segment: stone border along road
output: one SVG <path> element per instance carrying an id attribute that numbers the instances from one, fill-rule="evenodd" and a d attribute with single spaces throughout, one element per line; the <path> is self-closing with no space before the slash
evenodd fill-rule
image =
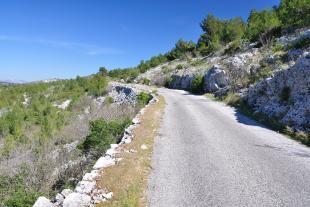
<path id="1" fill-rule="evenodd" d="M 96 182 L 100 175 L 100 171 L 107 167 L 112 166 L 116 164 L 121 161 L 121 158 L 117 158 L 116 155 L 120 146 L 124 144 L 128 144 L 132 141 L 133 137 L 133 130 L 141 124 L 139 117 L 144 114 L 146 108 L 158 101 L 158 99 L 155 94 L 151 94 L 153 97 L 151 101 L 143 108 L 139 112 L 132 120 L 133 124 L 127 127 L 121 140 L 120 144 L 111 144 L 111 148 L 106 151 L 105 155 L 99 158 L 93 167 L 92 171 L 84 175 L 82 179 L 77 185 L 74 191 L 69 189 L 65 189 L 60 193 L 57 194 L 53 202 L 43 196 L 38 198 L 33 207 L 92 207 L 99 203 L 107 200 L 112 198 L 114 192 L 107 192 L 103 189 L 97 189 Z"/>

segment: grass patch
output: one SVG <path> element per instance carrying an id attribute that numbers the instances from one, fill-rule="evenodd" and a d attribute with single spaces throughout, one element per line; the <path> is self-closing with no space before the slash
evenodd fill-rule
<path id="1" fill-rule="evenodd" d="M 105 188 L 114 193 L 113 199 L 97 205 L 99 207 L 138 207 L 146 206 L 146 197 L 145 192 L 147 184 L 147 180 L 150 169 L 151 157 L 153 149 L 153 141 L 156 136 L 165 103 L 163 97 L 159 97 L 159 102 L 149 107 L 141 118 L 141 125 L 135 129 L 133 142 L 127 145 L 124 145 L 122 151 L 118 156 L 124 159 L 117 165 L 107 168 L 102 171 L 102 179 L 97 180 L 97 186 Z M 148 146 L 148 150 L 143 150 L 140 148 L 143 143 Z M 131 153 L 125 152 L 131 149 L 137 152 L 135 153 Z"/>

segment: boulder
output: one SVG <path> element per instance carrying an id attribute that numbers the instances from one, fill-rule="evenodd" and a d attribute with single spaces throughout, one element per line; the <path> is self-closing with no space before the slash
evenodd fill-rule
<path id="1" fill-rule="evenodd" d="M 209 92 L 215 92 L 229 84 L 229 81 L 228 76 L 227 76 L 225 71 L 221 69 L 220 68 L 218 65 L 214 65 L 204 76 L 204 82 L 203 87 L 204 91 Z"/>
<path id="2" fill-rule="evenodd" d="M 48 199 L 44 197 L 39 197 L 33 206 L 34 207 L 53 207 L 53 203 Z"/>
<path id="3" fill-rule="evenodd" d="M 91 197 L 85 194 L 77 193 L 72 193 L 66 197 L 63 203 L 63 207 L 88 207 L 91 203 Z"/>
<path id="4" fill-rule="evenodd" d="M 172 80 L 170 84 L 170 87 L 176 89 L 182 89 L 186 90 L 191 88 L 191 84 L 194 78 L 194 76 L 192 75 L 172 75 Z"/>
<path id="5" fill-rule="evenodd" d="M 104 156 L 106 157 L 102 157 L 98 159 L 93 168 L 93 169 L 97 170 L 107 167 L 114 165 L 115 165 L 115 160 L 109 156 Z"/>
<path id="6" fill-rule="evenodd" d="M 60 205 L 62 204 L 64 200 L 64 196 L 63 195 L 58 193 L 55 197 L 55 204 Z"/>
<path id="7" fill-rule="evenodd" d="M 80 181 L 75 189 L 75 193 L 76 192 L 84 194 L 89 194 L 93 191 L 91 190 L 94 190 L 96 186 L 96 182 L 95 181 L 91 181 L 84 180 Z"/>
<path id="8" fill-rule="evenodd" d="M 112 85 L 112 89 L 111 91 L 108 95 L 113 98 L 114 102 L 114 103 L 121 104 L 126 103 L 131 104 L 135 104 L 137 101 L 137 95 L 135 91 L 132 88 L 120 85 Z"/>
<path id="9" fill-rule="evenodd" d="M 73 192 L 71 189 L 63 189 L 61 193 L 64 197 L 66 197 Z"/>

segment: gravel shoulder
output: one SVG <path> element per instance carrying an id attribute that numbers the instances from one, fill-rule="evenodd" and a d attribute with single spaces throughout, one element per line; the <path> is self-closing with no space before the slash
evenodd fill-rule
<path id="1" fill-rule="evenodd" d="M 262 126 L 242 115 L 237 113 L 235 109 L 201 96 L 195 96 L 183 91 L 164 89 L 160 89 L 159 93 L 165 97 L 166 107 L 158 138 L 155 141 L 155 146 L 152 161 L 152 171 L 149 178 L 148 191 L 149 207 L 211 206 L 281 206 L 310 206 L 310 148 L 304 146 Z"/>

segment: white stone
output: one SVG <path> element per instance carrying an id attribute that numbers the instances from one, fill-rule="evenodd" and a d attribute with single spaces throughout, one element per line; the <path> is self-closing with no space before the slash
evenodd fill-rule
<path id="1" fill-rule="evenodd" d="M 33 206 L 34 207 L 53 207 L 53 205 L 50 200 L 42 196 L 43 197 L 39 197 Z"/>
<path id="2" fill-rule="evenodd" d="M 66 197 L 70 194 L 74 192 L 70 189 L 63 189 L 61 193 L 64 197 Z"/>
<path id="3" fill-rule="evenodd" d="M 97 171 L 92 171 L 89 173 L 87 173 L 84 175 L 82 180 L 87 181 L 94 181 L 99 175 Z"/>
<path id="4" fill-rule="evenodd" d="M 94 169 L 96 170 L 104 168 L 111 166 L 115 164 L 115 160 L 109 156 L 104 156 L 106 157 L 102 157 L 98 159 L 93 168 Z"/>
<path id="5" fill-rule="evenodd" d="M 88 207 L 91 203 L 91 197 L 85 194 L 77 193 L 73 193 L 69 195 L 66 197 L 63 203 L 63 207 Z"/>
<path id="6" fill-rule="evenodd" d="M 140 124 L 141 122 L 138 117 L 136 117 L 131 121 L 135 124 Z"/>
<path id="7" fill-rule="evenodd" d="M 108 192 L 110 193 L 103 194 L 103 197 L 107 199 L 111 199 L 113 195 L 113 192 Z"/>
<path id="8" fill-rule="evenodd" d="M 61 104 L 57 105 L 59 104 L 53 104 L 54 106 L 60 109 L 61 109 L 65 110 L 69 105 L 71 102 L 71 100 L 67 100 L 65 101 Z"/>
<path id="9" fill-rule="evenodd" d="M 127 144 L 131 143 L 132 141 L 132 139 L 130 138 L 126 138 L 125 140 L 124 138 L 124 143 Z"/>
<path id="10" fill-rule="evenodd" d="M 142 144 L 141 147 L 142 150 L 147 150 L 149 148 L 144 144 Z"/>
<path id="11" fill-rule="evenodd" d="M 84 194 L 88 194 L 91 193 L 94 188 L 95 190 L 96 184 L 96 182 L 94 181 L 89 181 L 84 180 L 80 181 L 75 189 L 75 193 L 76 192 Z"/>
<path id="12" fill-rule="evenodd" d="M 58 193 L 55 197 L 56 203 L 58 204 L 62 204 L 64 200 L 64 196 L 63 195 Z"/>

